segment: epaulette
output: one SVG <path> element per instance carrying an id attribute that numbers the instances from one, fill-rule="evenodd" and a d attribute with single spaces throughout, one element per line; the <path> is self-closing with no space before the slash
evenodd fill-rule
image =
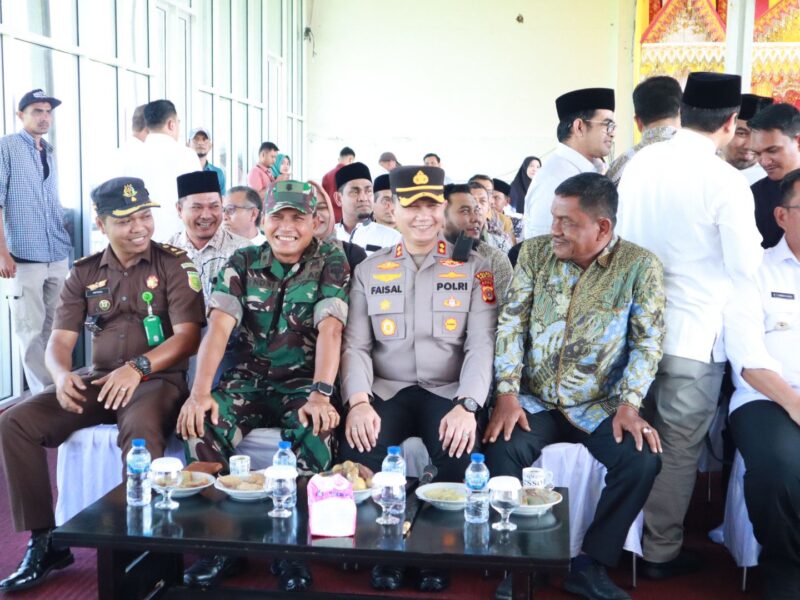
<path id="1" fill-rule="evenodd" d="M 97 252 L 90 255 L 85 256 L 78 259 L 73 262 L 73 266 L 77 266 L 90 260 L 91 259 L 99 257 L 105 250 L 102 250 Z"/>
<path id="2" fill-rule="evenodd" d="M 186 251 L 182 249 L 166 243 L 156 243 L 154 246 L 169 254 L 174 256 L 179 257 L 187 255 Z"/>

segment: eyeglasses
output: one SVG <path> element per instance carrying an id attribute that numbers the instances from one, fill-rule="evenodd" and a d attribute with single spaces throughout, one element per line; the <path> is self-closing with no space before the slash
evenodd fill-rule
<path id="1" fill-rule="evenodd" d="M 612 134 L 615 130 L 617 126 L 614 120 L 596 121 L 583 119 L 585 123 L 590 123 L 602 125 L 606 126 L 606 134 Z"/>
<path id="2" fill-rule="evenodd" d="M 237 210 L 249 210 L 256 207 L 249 206 L 227 205 L 222 209 L 225 215 L 229 216 L 233 216 Z"/>
<path id="3" fill-rule="evenodd" d="M 779 205 L 782 206 L 780 207 L 788 210 L 789 209 L 800 209 L 800 205 Z"/>

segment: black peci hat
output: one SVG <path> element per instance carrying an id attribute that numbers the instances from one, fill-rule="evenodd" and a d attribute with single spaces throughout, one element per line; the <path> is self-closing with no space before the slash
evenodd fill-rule
<path id="1" fill-rule="evenodd" d="M 506 182 L 497 178 L 493 179 L 493 186 L 494 190 L 502 193 L 507 196 L 510 196 L 511 186 Z"/>
<path id="2" fill-rule="evenodd" d="M 208 193 L 212 192 L 221 193 L 218 177 L 214 171 L 194 171 L 196 172 L 186 173 L 177 177 L 177 183 L 178 197 L 183 198 L 193 194 Z"/>
<path id="3" fill-rule="evenodd" d="M 565 120 L 568 116 L 582 111 L 604 109 L 615 111 L 615 97 L 614 90 L 609 88 L 585 88 L 566 93 L 558 97 L 555 102 L 558 116 L 561 121 Z"/>
<path id="4" fill-rule="evenodd" d="M 683 103 L 696 108 L 715 109 L 720 108 L 739 107 L 742 99 L 741 88 L 741 79 L 740 75 L 709 72 L 694 72 L 689 74 L 682 98 Z"/>
<path id="5" fill-rule="evenodd" d="M 754 117 L 755 114 L 767 106 L 772 105 L 774 101 L 771 97 L 766 97 L 748 93 L 741 96 L 741 107 L 737 118 L 746 121 Z"/>
<path id="6" fill-rule="evenodd" d="M 364 164 L 360 162 L 354 162 L 343 167 L 336 172 L 335 177 L 335 182 L 337 190 L 350 181 L 357 179 L 366 179 L 372 182 L 372 178 L 368 167 Z"/>
<path id="7" fill-rule="evenodd" d="M 390 179 L 388 174 L 382 174 L 375 178 L 373 185 L 373 192 L 378 192 L 392 189 L 391 188 L 390 183 Z"/>

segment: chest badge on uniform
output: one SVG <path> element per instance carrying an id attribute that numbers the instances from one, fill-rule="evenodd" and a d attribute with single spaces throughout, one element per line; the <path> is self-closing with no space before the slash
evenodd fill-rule
<path id="1" fill-rule="evenodd" d="M 400 267 L 400 264 L 396 262 L 392 261 L 387 261 L 377 265 L 378 270 L 390 270 L 395 269 Z"/>
<path id="2" fill-rule="evenodd" d="M 450 271 L 446 273 L 442 273 L 438 275 L 439 278 L 448 279 L 462 279 L 467 277 L 466 274 L 453 271 Z"/>
<path id="3" fill-rule="evenodd" d="M 402 244 L 397 244 L 395 251 L 395 255 L 394 253 L 395 258 L 399 258 L 403 256 L 403 249 Z"/>
<path id="4" fill-rule="evenodd" d="M 100 288 L 105 287 L 107 284 L 107 279 L 104 279 L 88 285 L 86 287 L 89 291 L 93 291 Z"/>
<path id="5" fill-rule="evenodd" d="M 106 312 L 111 309 L 111 302 L 107 299 L 103 299 L 99 301 L 98 306 L 99 310 Z"/>
<path id="6" fill-rule="evenodd" d="M 437 246 L 437 250 L 438 254 L 442 255 L 446 255 L 447 253 L 446 243 L 443 241 L 439 241 Z"/>
<path id="7" fill-rule="evenodd" d="M 462 304 L 463 303 L 454 296 L 451 296 L 443 302 L 443 306 L 450 308 L 456 308 L 461 306 Z"/>
<path id="8" fill-rule="evenodd" d="M 392 319 L 386 318 L 381 321 L 380 326 L 381 332 L 386 336 L 394 336 L 396 332 L 396 322 Z"/>
<path id="9" fill-rule="evenodd" d="M 157 288 L 159 284 L 159 280 L 157 276 L 156 275 L 152 275 L 148 277 L 147 276 L 146 283 L 147 288 L 151 289 L 155 289 Z"/>
<path id="10" fill-rule="evenodd" d="M 202 289 L 202 282 L 199 273 L 192 271 L 187 271 L 188 281 L 190 288 L 194 291 L 199 293 Z"/>
<path id="11" fill-rule="evenodd" d="M 194 269 L 196 268 L 193 262 L 182 262 L 180 266 L 184 269 L 190 269 L 188 268 Z"/>
<path id="12" fill-rule="evenodd" d="M 391 307 L 391 302 L 388 300 L 382 300 L 379 305 L 380 309 L 384 311 L 388 311 Z"/>
<path id="13" fill-rule="evenodd" d="M 399 279 L 403 275 L 399 273 L 386 273 L 384 274 L 373 274 L 373 279 L 386 283 Z"/>
<path id="14" fill-rule="evenodd" d="M 447 331 L 454 331 L 457 327 L 458 324 L 456 319 L 451 317 L 451 318 L 446 319 L 444 323 L 444 326 Z"/>
<path id="15" fill-rule="evenodd" d="M 448 258 L 449 259 L 443 259 L 439 261 L 440 264 L 444 266 L 451 267 L 461 266 L 465 263 L 464 262 Z"/>
<path id="16" fill-rule="evenodd" d="M 482 298 L 484 302 L 491 304 L 495 302 L 496 298 L 493 280 L 493 274 L 488 271 L 482 271 L 475 274 L 475 276 L 478 280 L 481 286 Z"/>

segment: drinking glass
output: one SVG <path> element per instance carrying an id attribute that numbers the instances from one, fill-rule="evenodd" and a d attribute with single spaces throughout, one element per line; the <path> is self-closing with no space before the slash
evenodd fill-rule
<path id="1" fill-rule="evenodd" d="M 382 515 L 376 519 L 376 523 L 383 525 L 394 525 L 400 522 L 399 517 L 392 515 L 391 512 L 399 512 L 398 507 L 402 506 L 405 501 L 405 478 L 401 473 L 387 472 L 378 472 L 373 477 L 372 498 L 382 509 Z"/>
<path id="2" fill-rule="evenodd" d="M 498 531 L 513 531 L 517 528 L 516 524 L 510 522 L 509 519 L 512 512 L 520 505 L 521 499 L 521 485 L 518 479 L 514 477 L 504 476 L 491 478 L 488 485 L 490 492 L 490 503 L 493 508 L 499 512 L 501 519 L 499 522 L 492 524 L 492 528 Z"/>
<path id="3" fill-rule="evenodd" d="M 293 511 L 289 509 L 290 501 L 296 490 L 296 484 L 297 472 L 295 468 L 283 465 L 269 467 L 265 472 L 266 480 L 265 485 L 268 492 L 272 497 L 274 508 L 268 514 L 268 516 L 278 518 L 287 518 L 292 516 Z"/>
<path id="4" fill-rule="evenodd" d="M 158 509 L 173 510 L 179 508 L 179 503 L 173 500 L 171 496 L 175 488 L 179 485 L 181 478 L 181 472 L 183 465 L 179 459 L 170 457 L 163 457 L 152 460 L 151 467 L 151 472 L 153 479 L 153 486 L 158 492 L 162 494 L 162 499 L 153 506 Z"/>

